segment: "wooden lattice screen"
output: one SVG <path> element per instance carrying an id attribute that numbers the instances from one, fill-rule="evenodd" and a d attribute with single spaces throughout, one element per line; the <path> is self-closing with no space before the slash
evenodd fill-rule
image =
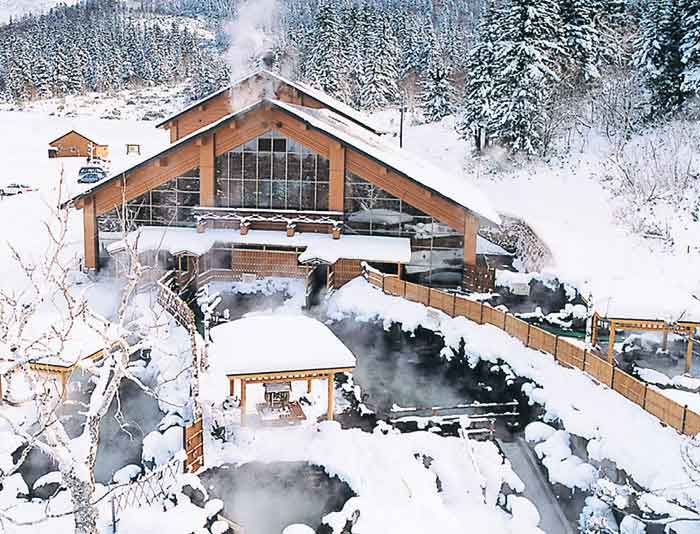
<path id="1" fill-rule="evenodd" d="M 185 427 L 184 436 L 184 449 L 186 453 L 185 472 L 194 473 L 203 466 L 204 455 L 203 440 L 203 429 L 202 418 L 198 417 L 191 425 Z"/>

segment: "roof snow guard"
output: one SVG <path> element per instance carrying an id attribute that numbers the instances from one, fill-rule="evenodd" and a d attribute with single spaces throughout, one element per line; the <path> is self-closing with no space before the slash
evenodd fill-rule
<path id="1" fill-rule="evenodd" d="M 303 94 L 316 100 L 338 114 L 376 134 L 383 133 L 377 125 L 373 124 L 370 118 L 339 100 L 323 92 L 304 83 L 293 81 L 278 74 L 265 69 L 258 69 L 240 78 L 229 85 L 194 102 L 187 107 L 169 116 L 155 126 L 159 128 L 167 126 L 169 122 L 194 109 L 212 99 L 228 91 L 234 90 L 245 82 L 253 78 L 265 79 L 276 85 L 285 84 Z M 272 94 L 262 95 L 261 98 L 271 98 Z"/>
<path id="2" fill-rule="evenodd" d="M 496 224 L 502 223 L 500 217 L 483 193 L 467 179 L 449 173 L 417 156 L 411 152 L 386 142 L 383 138 L 360 127 L 334 112 L 324 109 L 314 109 L 293 105 L 270 99 L 263 99 L 252 105 L 224 117 L 182 138 L 159 153 L 145 158 L 130 168 L 96 184 L 66 203 L 69 204 L 90 195 L 112 181 L 117 179 L 199 137 L 207 134 L 253 111 L 266 106 L 291 116 L 313 129 L 322 133 L 345 146 L 371 159 L 437 195 L 470 211 L 481 218 Z"/>

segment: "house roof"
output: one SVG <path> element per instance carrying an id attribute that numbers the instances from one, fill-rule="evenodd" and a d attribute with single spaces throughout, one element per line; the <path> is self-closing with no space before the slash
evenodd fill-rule
<path id="1" fill-rule="evenodd" d="M 212 342 L 209 351 L 209 374 L 222 375 L 226 376 L 341 369 L 355 368 L 356 358 L 352 353 L 335 335 L 327 326 L 315 319 L 303 315 L 259 314 L 216 326 L 211 331 Z"/>
<path id="2" fill-rule="evenodd" d="M 163 156 L 194 139 L 206 134 L 263 106 L 267 105 L 294 117 L 310 127 L 328 136 L 429 190 L 433 193 L 467 209 L 476 215 L 495 224 L 500 224 L 501 219 L 486 197 L 468 178 L 448 172 L 420 158 L 411 152 L 389 143 L 379 136 L 359 127 L 338 114 L 326 109 L 313 109 L 289 104 L 275 100 L 264 99 L 238 111 L 230 114 L 184 137 L 156 154 L 144 157 L 137 164 L 98 183 L 71 199 L 66 205 L 89 195 L 127 172 L 131 172 L 148 163 Z"/>
<path id="3" fill-rule="evenodd" d="M 278 74 L 265 69 L 258 69 L 239 78 L 230 85 L 210 94 L 199 100 L 194 102 L 187 107 L 169 116 L 156 125 L 159 129 L 171 121 L 212 99 L 240 85 L 253 77 L 263 77 L 278 84 L 285 84 L 310 97 L 320 102 L 338 114 L 375 133 L 380 133 L 380 129 L 363 113 L 356 110 L 339 100 L 323 92 L 304 83 L 293 81 Z M 270 97 L 273 95 L 260 95 L 260 98 Z"/>
<path id="4" fill-rule="evenodd" d="M 333 264 L 340 259 L 361 260 L 392 263 L 409 263 L 411 256 L 411 247 L 409 238 L 380 236 L 344 235 L 339 239 L 333 239 L 331 235 L 326 233 L 298 232 L 290 238 L 285 231 L 265 230 L 251 230 L 245 235 L 241 235 L 239 230 L 229 229 L 208 229 L 203 233 L 199 233 L 193 228 L 158 226 L 147 226 L 131 232 L 127 237 L 108 246 L 108 251 L 112 253 L 127 249 L 127 245 L 136 247 L 139 252 L 150 250 L 164 250 L 174 255 L 188 253 L 200 256 L 212 249 L 216 243 L 228 243 L 242 245 L 262 245 L 284 247 L 305 248 L 298 259 L 302 263 L 317 261 Z"/>
<path id="5" fill-rule="evenodd" d="M 94 144 L 94 145 L 103 146 L 103 144 L 97 142 L 83 134 L 73 129 L 72 129 L 67 132 L 61 135 L 55 139 L 49 142 L 49 146 L 59 141 L 71 133 L 74 133 L 79 136 Z"/>

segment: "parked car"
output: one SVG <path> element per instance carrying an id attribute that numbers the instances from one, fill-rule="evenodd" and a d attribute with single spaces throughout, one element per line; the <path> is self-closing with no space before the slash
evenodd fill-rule
<path id="1" fill-rule="evenodd" d="M 0 194 L 7 196 L 10 196 L 35 191 L 32 187 L 22 184 L 13 183 L 0 187 Z"/>
<path id="2" fill-rule="evenodd" d="M 89 183 L 94 183 L 98 182 L 103 179 L 107 177 L 106 171 L 101 167 L 93 165 L 85 166 L 80 169 L 78 173 L 79 177 L 77 182 L 82 184 Z"/>

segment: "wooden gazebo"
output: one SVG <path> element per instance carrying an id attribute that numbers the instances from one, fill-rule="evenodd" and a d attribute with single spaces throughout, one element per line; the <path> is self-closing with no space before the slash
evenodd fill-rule
<path id="1" fill-rule="evenodd" d="M 691 363 L 695 332 L 700 328 L 700 323 L 692 321 L 681 321 L 669 322 L 658 319 L 639 319 L 615 317 L 605 317 L 595 312 L 592 318 L 592 345 L 596 346 L 598 339 L 598 332 L 601 324 L 607 324 L 609 329 L 608 354 L 608 362 L 612 365 L 614 356 L 614 348 L 616 332 L 621 330 L 657 332 L 662 333 L 662 348 L 666 350 L 669 332 L 687 337 L 687 345 L 685 361 L 685 372 L 689 373 L 691 369 Z"/>
<path id="2" fill-rule="evenodd" d="M 326 418 L 333 419 L 334 403 L 334 378 L 336 373 L 350 372 L 354 369 L 356 361 L 349 349 L 321 322 L 303 315 L 261 314 L 222 324 L 212 329 L 211 334 L 213 342 L 210 347 L 210 374 L 225 375 L 228 382 L 230 397 L 240 399 L 241 426 L 247 422 L 249 395 L 248 388 L 252 385 L 268 385 L 266 392 L 274 395 L 275 391 L 283 395 L 289 390 L 269 387 L 274 384 L 290 384 L 294 382 L 306 382 L 306 392 L 311 393 L 313 380 L 322 380 L 326 382 L 327 394 Z M 288 398 L 277 419 L 282 423 L 303 420 L 305 416 L 298 402 Z M 265 402 L 256 403 L 256 409 L 261 418 L 263 411 L 271 405 L 266 394 Z M 270 417 L 267 424 L 275 424 L 275 417 Z"/>

